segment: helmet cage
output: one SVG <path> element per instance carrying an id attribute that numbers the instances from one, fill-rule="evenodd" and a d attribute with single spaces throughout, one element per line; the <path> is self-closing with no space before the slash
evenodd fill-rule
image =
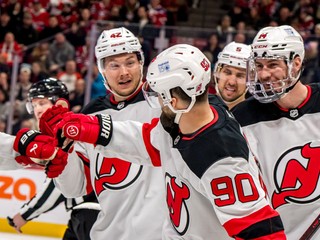
<path id="1" fill-rule="evenodd" d="M 247 81 L 246 83 L 249 93 L 261 103 L 267 103 L 275 101 L 279 99 L 285 95 L 291 87 L 295 85 L 298 80 L 300 76 L 301 70 L 298 75 L 299 76 L 293 77 L 292 70 L 293 66 L 292 61 L 287 60 L 285 57 L 276 56 L 262 57 L 255 57 L 251 56 L 248 60 L 247 65 L 247 78 L 246 76 Z M 258 78 L 258 74 L 255 63 L 256 59 L 265 59 L 270 60 L 270 59 L 279 61 L 281 60 L 286 62 L 287 66 L 287 77 L 276 81 L 265 81 L 262 83 Z"/>
<path id="2" fill-rule="evenodd" d="M 299 56 L 303 63 L 305 53 L 303 40 L 301 36 L 293 27 L 287 25 L 283 25 L 278 27 L 265 27 L 258 32 L 251 45 L 253 53 L 247 66 L 247 83 L 250 93 L 258 100 L 264 103 L 276 101 L 292 89 L 297 82 L 302 72 L 302 67 L 297 74 L 292 74 L 293 66 L 293 62 L 296 56 Z M 255 63 L 256 59 L 269 59 L 284 60 L 287 65 L 287 78 L 281 80 L 269 82 L 260 82 L 258 79 L 257 72 L 255 68 Z"/>

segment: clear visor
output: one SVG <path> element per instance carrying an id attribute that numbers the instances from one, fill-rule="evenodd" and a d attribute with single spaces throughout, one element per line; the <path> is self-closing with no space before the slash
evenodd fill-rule
<path id="1" fill-rule="evenodd" d="M 248 90 L 255 98 L 261 102 L 266 103 L 275 101 L 282 97 L 286 93 L 286 89 L 293 85 L 297 79 L 292 77 L 292 63 L 288 61 L 282 57 L 273 56 L 271 57 L 256 58 L 252 57 L 247 61 L 247 79 L 246 83 Z M 284 71 L 280 64 L 286 63 L 287 67 L 287 71 Z"/>
<path id="2" fill-rule="evenodd" d="M 29 114 L 33 114 L 34 111 L 31 100 L 28 100 L 26 103 L 26 107 L 27 111 Z"/>
<path id="3" fill-rule="evenodd" d="M 188 107 L 184 109 L 180 109 L 178 110 L 174 108 L 171 104 L 171 94 L 168 98 L 168 96 L 165 92 L 161 93 L 162 95 L 152 90 L 148 82 L 145 82 L 142 87 L 142 90 L 145 98 L 149 105 L 153 108 L 160 108 L 163 106 L 168 106 L 172 112 L 176 113 L 176 116 L 174 121 L 177 125 L 178 124 L 182 113 L 185 113 L 190 111 L 190 110 L 194 105 L 196 100 L 196 96 L 194 94 L 191 98 L 191 101 Z"/>
<path id="4" fill-rule="evenodd" d="M 246 82 L 246 68 L 239 67 L 235 67 L 230 65 L 227 65 L 219 64 L 214 74 L 215 80 L 217 81 L 220 79 L 224 80 L 232 78 L 233 79 L 239 84 L 245 84 Z"/>
<path id="5" fill-rule="evenodd" d="M 151 108 L 155 108 L 156 109 L 161 108 L 161 106 L 159 102 L 158 93 L 152 90 L 150 86 L 147 81 L 143 84 L 142 89 L 142 90 L 144 97 Z"/>
<path id="6" fill-rule="evenodd" d="M 42 99 L 46 98 L 51 101 L 54 102 L 56 101 L 56 97 L 54 96 L 50 97 L 46 97 L 43 95 L 38 95 L 38 96 L 30 98 L 30 96 L 28 99 L 26 103 L 26 107 L 27 111 L 29 114 L 33 114 L 34 112 L 34 107 L 32 103 L 32 100 L 35 99 Z"/>

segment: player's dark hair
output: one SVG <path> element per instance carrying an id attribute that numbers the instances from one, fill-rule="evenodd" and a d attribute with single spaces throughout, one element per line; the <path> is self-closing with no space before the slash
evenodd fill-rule
<path id="1" fill-rule="evenodd" d="M 178 95 L 182 100 L 187 102 L 191 102 L 191 98 L 185 93 L 181 87 L 177 87 L 170 90 L 172 95 L 173 92 L 174 93 Z M 208 92 L 209 84 L 207 84 L 205 90 L 202 94 L 197 96 L 196 99 L 196 103 L 198 102 L 202 102 L 207 101 L 208 96 Z"/>

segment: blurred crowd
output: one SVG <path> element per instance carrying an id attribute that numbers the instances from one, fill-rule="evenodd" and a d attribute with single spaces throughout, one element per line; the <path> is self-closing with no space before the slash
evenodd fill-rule
<path id="1" fill-rule="evenodd" d="M 155 27 L 168 26 L 174 26 L 179 22 L 183 21 L 187 22 L 191 9 L 199 7 L 203 1 L 192 0 L 77 0 L 2 0 L 0 4 L 1 11 L 0 18 L 0 131 L 6 132 L 6 127 L 9 111 L 12 107 L 9 103 L 9 96 L 14 55 L 19 58 L 19 64 L 18 79 L 15 91 L 14 119 L 13 134 L 23 126 L 29 127 L 31 117 L 26 112 L 25 105 L 28 90 L 32 83 L 48 77 L 56 77 L 67 85 L 70 94 L 71 109 L 76 112 L 80 111 L 84 103 L 86 87 L 86 77 L 89 67 L 92 68 L 91 98 L 105 95 L 106 91 L 95 63 L 89 63 L 90 31 L 94 23 L 98 21 L 118 21 L 135 24 L 140 28 L 138 32 L 146 58 L 145 67 L 149 64 L 154 44 L 151 39 L 143 40 L 143 27 L 150 25 Z M 235 0 L 231 2 L 226 2 L 221 5 L 221 11 L 225 13 L 217 24 L 211 35 L 207 39 L 207 45 L 201 48 L 211 61 L 213 69 L 219 53 L 225 45 L 232 41 L 250 44 L 257 31 L 263 27 L 287 24 L 293 26 L 305 38 L 306 48 L 306 59 L 305 68 L 302 78 L 307 83 L 320 81 L 319 62 L 318 56 L 320 51 L 320 0 Z"/>
<path id="2" fill-rule="evenodd" d="M 268 26 L 290 25 L 296 29 L 301 34 L 305 41 L 306 59 L 302 79 L 305 83 L 320 82 L 320 73 L 319 69 L 320 63 L 319 59 L 320 47 L 320 0 L 234 0 L 232 4 L 226 3 L 221 6 L 225 11 L 225 13 L 217 24 L 216 28 L 208 38 L 207 45 L 202 49 L 212 62 L 212 70 L 217 60 L 218 55 L 225 45 L 233 41 L 240 43 L 251 44 L 256 33 L 262 28 Z"/>
<path id="3" fill-rule="evenodd" d="M 103 0 L 99 1 L 83 0 L 2 0 L 0 4 L 1 11 L 0 20 L 0 131 L 6 132 L 6 127 L 9 111 L 12 107 L 9 102 L 9 97 L 13 62 L 16 55 L 19 60 L 19 69 L 15 93 L 15 103 L 13 117 L 13 134 L 22 127 L 29 127 L 32 121 L 25 108 L 28 90 L 32 83 L 48 77 L 55 77 L 65 83 L 70 93 L 70 101 L 71 109 L 75 112 L 79 112 L 84 103 L 86 84 L 85 78 L 89 67 L 92 68 L 93 78 L 91 89 L 91 98 L 105 95 L 106 91 L 95 63 L 89 63 L 90 31 L 94 22 L 107 20 L 138 24 L 140 29 L 147 24 L 158 27 L 166 25 L 175 25 L 176 21 L 186 21 L 188 9 L 192 2 L 180 0 L 173 1 L 147 0 Z"/>

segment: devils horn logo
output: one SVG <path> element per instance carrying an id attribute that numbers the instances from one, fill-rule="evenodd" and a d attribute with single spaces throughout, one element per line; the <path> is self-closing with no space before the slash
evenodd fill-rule
<path id="1" fill-rule="evenodd" d="M 139 177 L 142 171 L 143 166 L 138 165 L 134 164 L 115 158 L 101 158 L 101 157 L 97 160 L 96 167 L 96 177 L 94 181 L 95 187 L 96 192 L 98 196 L 105 190 L 108 189 L 118 190 L 123 189 L 133 184 Z"/>
<path id="2" fill-rule="evenodd" d="M 187 206 L 186 201 L 190 196 L 190 191 L 187 185 L 182 182 L 177 181 L 175 177 L 173 177 L 166 173 L 166 183 L 167 199 L 167 203 L 171 221 L 176 231 L 181 235 L 185 234 L 189 226 L 189 212 Z"/>
<path id="3" fill-rule="evenodd" d="M 276 189 L 272 195 L 272 204 L 275 209 L 283 205 L 290 203 L 304 204 L 313 202 L 320 198 L 320 186 L 319 182 L 320 168 L 320 146 L 312 147 L 310 142 L 303 146 L 293 148 L 284 153 L 278 160 L 274 170 L 274 178 Z"/>

